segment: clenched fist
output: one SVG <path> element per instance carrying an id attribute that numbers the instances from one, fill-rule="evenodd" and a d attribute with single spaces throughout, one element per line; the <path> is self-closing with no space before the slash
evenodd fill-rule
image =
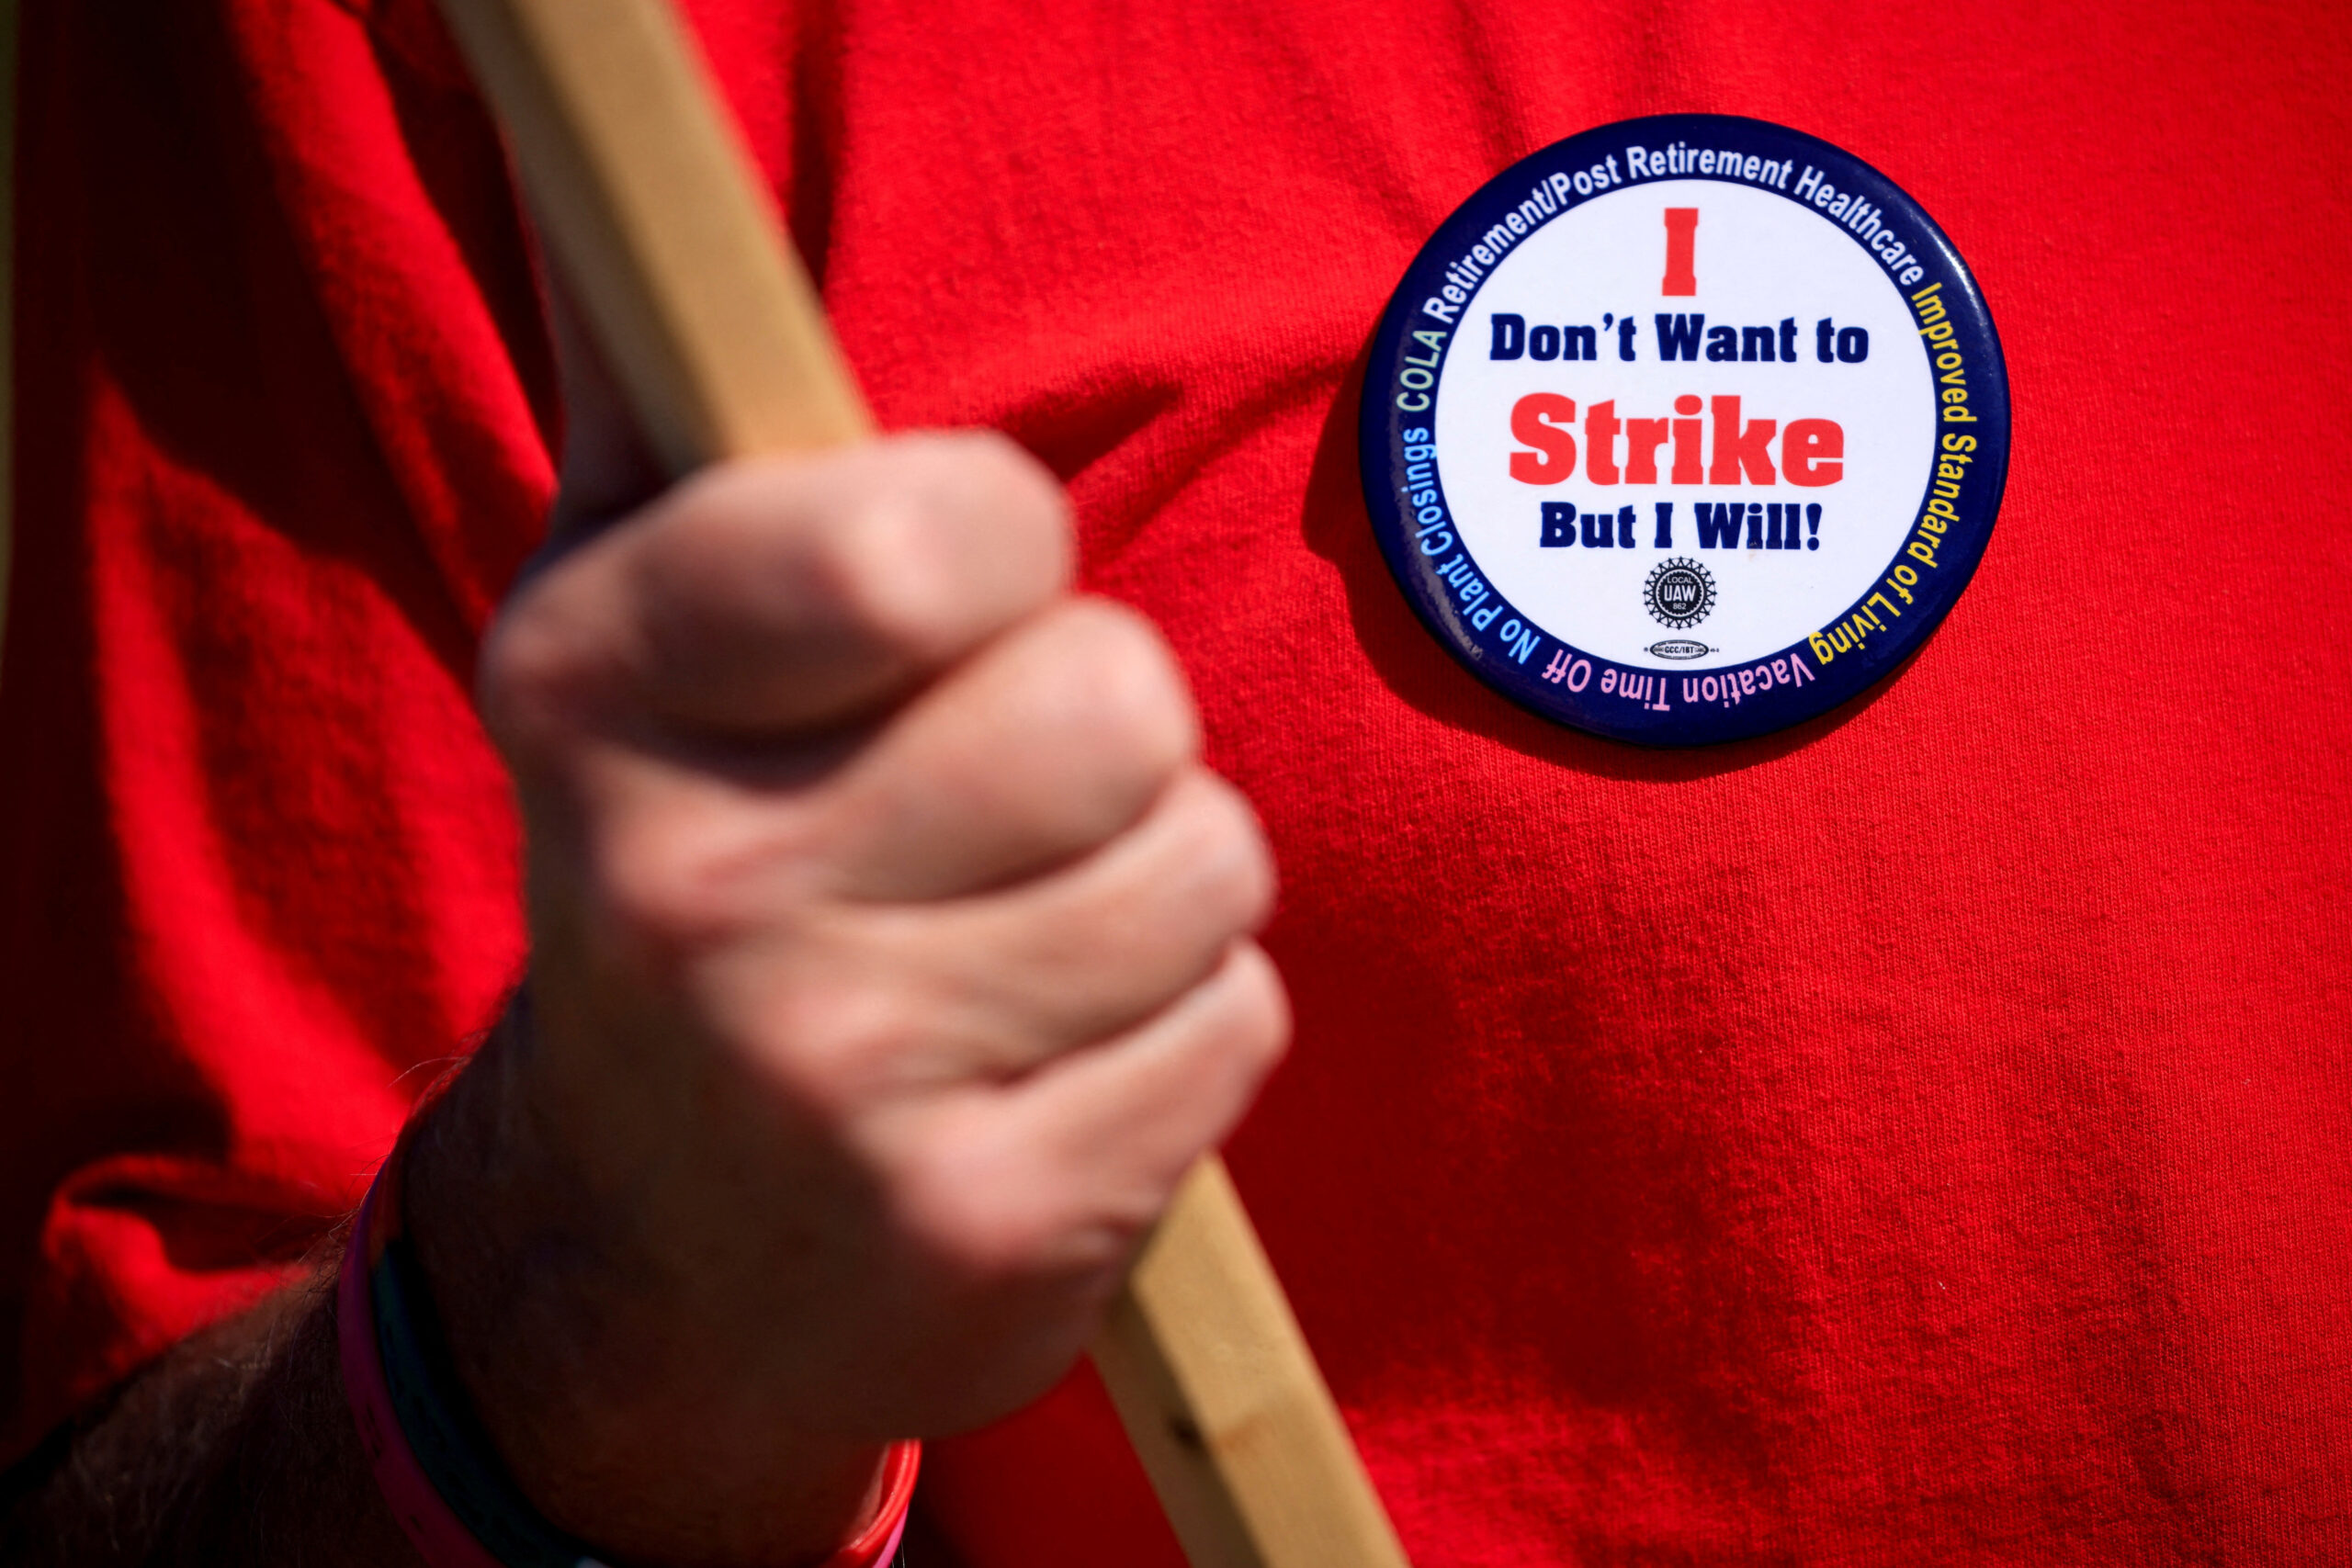
<path id="1" fill-rule="evenodd" d="M 1070 530 L 1057 487 L 1010 443 L 982 435 L 915 435 L 804 462 L 755 462 L 707 472 L 571 544 L 518 588 L 489 637 L 480 680 L 483 713 L 514 773 L 527 834 L 531 973 L 511 1016 L 434 1116 L 412 1159 L 411 1219 L 466 1382 L 517 1480 L 555 1522 L 616 1553 L 657 1561 L 766 1562 L 824 1550 L 856 1529 L 884 1442 L 977 1425 L 1042 1392 L 1069 1365 L 1185 1168 L 1236 1122 L 1287 1034 L 1280 984 L 1250 935 L 1269 909 L 1272 872 L 1250 808 L 1198 761 L 1196 717 L 1169 650 L 1140 616 L 1069 591 Z"/>

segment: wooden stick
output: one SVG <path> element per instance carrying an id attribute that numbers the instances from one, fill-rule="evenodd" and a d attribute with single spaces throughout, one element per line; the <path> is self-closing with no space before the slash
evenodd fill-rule
<path id="1" fill-rule="evenodd" d="M 832 446 L 871 435 L 874 426 L 771 199 L 667 4 L 658 0 L 444 0 L 443 10 L 504 127 L 546 239 L 655 452 L 675 475 L 723 458 Z"/>
<path id="2" fill-rule="evenodd" d="M 1191 1171 L 1108 1317 L 1091 1352 L 1193 1568 L 1407 1568 L 1407 1560 L 1221 1159 L 1211 1153 Z"/>
<path id="3" fill-rule="evenodd" d="M 869 435 L 873 425 L 768 194 L 666 0 L 443 0 L 444 11 L 509 134 L 520 172 L 554 254 L 654 448 L 674 474 L 722 458 L 826 447 Z M 1406 1559 L 1221 1162 L 1210 1155 L 1189 1175 L 1111 1314 L 1092 1354 L 1194 1568 L 1406 1568 Z"/>

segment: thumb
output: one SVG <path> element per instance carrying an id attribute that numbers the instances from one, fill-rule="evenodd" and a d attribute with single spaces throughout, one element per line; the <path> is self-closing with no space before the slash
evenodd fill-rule
<path id="1" fill-rule="evenodd" d="M 968 433 L 899 435 L 811 457 L 721 463 L 670 489 L 616 526 L 562 549 L 508 601 L 484 649 L 482 697 L 493 733 L 522 741 L 534 716 L 626 733 L 657 729 L 710 739 L 770 739 L 843 724 L 885 707 L 1068 591 L 1072 552 L 1067 502 L 1049 473 L 1002 436 Z"/>

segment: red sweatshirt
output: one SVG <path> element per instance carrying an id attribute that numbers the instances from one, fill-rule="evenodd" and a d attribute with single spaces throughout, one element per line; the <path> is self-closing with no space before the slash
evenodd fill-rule
<path id="1" fill-rule="evenodd" d="M 1299 1045 L 1230 1149 L 1231 1164 L 1416 1562 L 2319 1562 L 2352 1560 L 2352 949 L 2345 942 L 2352 743 L 2352 314 L 2345 307 L 2347 29 L 2326 7 L 1493 5 L 841 6 L 703 0 L 694 14 L 884 423 L 1001 425 L 1056 468 L 1077 500 L 1088 583 L 1157 617 L 1200 691 L 1213 756 L 1264 814 L 1285 878 L 1271 945 L 1297 1002 Z M 20 152 L 16 550 L 0 704 L 0 1404 L 12 1455 L 190 1328 L 266 1291 L 356 1199 L 431 1063 L 466 1049 L 522 964 L 510 804 L 467 696 L 477 636 L 540 525 L 558 415 L 525 245 L 491 129 L 423 0 L 30 1 Z M 1746 114 L 1817 134 L 1884 170 L 1953 235 L 1998 319 L 2015 402 L 2008 499 L 1976 581 L 1921 656 L 1874 693 L 1791 732 L 1709 750 L 1646 752 L 1553 726 L 1476 682 L 1421 627 L 1380 558 L 1356 473 L 1357 383 L 1380 309 L 1421 243 L 1469 192 L 1519 156 L 1597 123 L 1668 110 Z M 1036 1409 L 932 1453 L 930 1506 L 978 1568 L 1177 1561 L 1099 1390 L 1082 1371 Z"/>

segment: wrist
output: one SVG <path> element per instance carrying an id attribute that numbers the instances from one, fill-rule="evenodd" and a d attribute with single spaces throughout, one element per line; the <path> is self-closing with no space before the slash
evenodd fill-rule
<path id="1" fill-rule="evenodd" d="M 753 1381 L 677 1310 L 669 1260 L 647 1256 L 635 1215 L 594 1196 L 603 1183 L 578 1168 L 541 1104 L 530 1068 L 527 1013 L 519 998 L 474 1062 L 453 1080 L 406 1141 L 399 1187 L 420 1290 L 433 1305 L 452 1376 L 515 1487 L 548 1522 L 619 1559 L 761 1565 L 822 1561 L 865 1529 L 891 1498 L 893 1444 L 806 1432 L 784 1411 L 761 1408 Z M 753 1348 L 763 1362 L 776 1357 L 773 1343 Z"/>

